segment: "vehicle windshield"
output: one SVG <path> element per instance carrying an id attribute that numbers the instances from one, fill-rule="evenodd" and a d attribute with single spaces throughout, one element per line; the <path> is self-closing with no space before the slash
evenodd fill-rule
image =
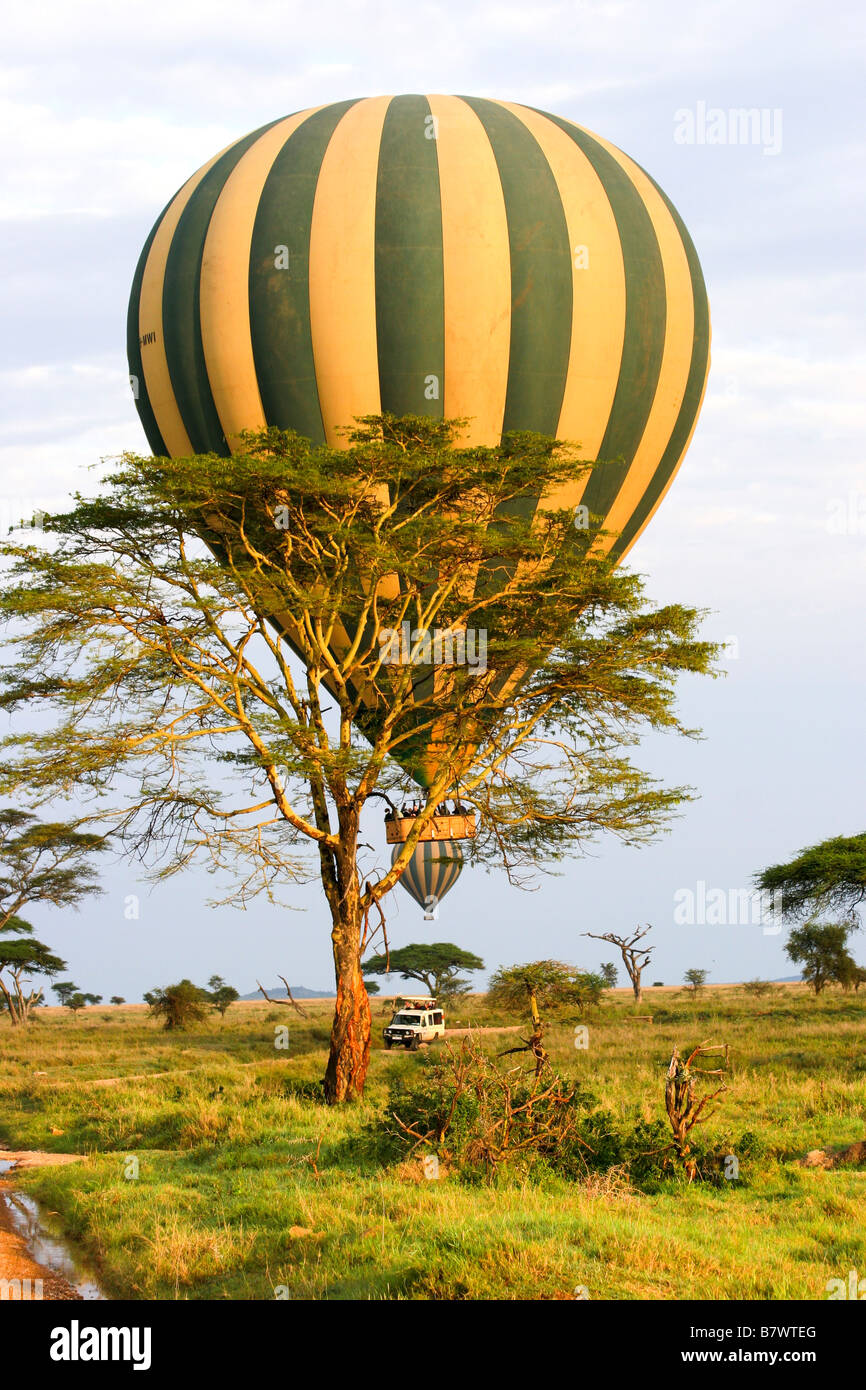
<path id="1" fill-rule="evenodd" d="M 419 1014 L 410 1014 L 401 1012 L 394 1017 L 391 1024 L 416 1024 L 420 1023 L 421 1019 Z"/>

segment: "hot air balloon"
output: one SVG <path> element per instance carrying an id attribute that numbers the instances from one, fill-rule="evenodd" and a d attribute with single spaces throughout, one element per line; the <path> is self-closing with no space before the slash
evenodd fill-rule
<path id="1" fill-rule="evenodd" d="M 438 904 L 454 885 L 462 872 L 464 861 L 459 842 L 454 839 L 446 838 L 439 840 L 425 840 L 418 843 L 399 880 L 400 884 L 424 910 L 424 920 L 433 921 Z M 392 864 L 396 861 L 402 847 L 395 844 L 392 854 Z"/>
<path id="2" fill-rule="evenodd" d="M 211 159 L 171 199 L 147 239 L 135 274 L 128 317 L 128 353 L 140 418 L 153 452 L 180 457 L 203 451 L 230 452 L 241 431 L 275 425 L 337 447 L 354 418 L 386 412 L 470 419 L 463 444 L 496 444 L 505 430 L 528 430 L 579 442 L 586 460 L 621 460 L 566 488 L 537 490 L 545 507 L 582 507 L 602 518 L 616 559 L 625 556 L 651 518 L 684 458 L 701 406 L 709 366 L 710 324 L 704 280 L 692 242 L 675 208 L 647 172 L 611 143 L 568 120 L 511 102 L 470 97 L 405 95 L 344 101 L 294 113 L 248 134 Z M 425 760 L 414 757 L 407 770 L 424 786 Z"/>

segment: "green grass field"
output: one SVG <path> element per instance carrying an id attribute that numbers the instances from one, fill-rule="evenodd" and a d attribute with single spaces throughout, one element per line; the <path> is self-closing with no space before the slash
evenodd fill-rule
<path id="1" fill-rule="evenodd" d="M 20 1184 L 60 1218 L 97 1267 L 109 1295 L 149 1299 L 573 1299 L 579 1286 L 593 1299 L 825 1299 L 827 1280 L 866 1273 L 866 1169 L 810 1170 L 798 1164 L 805 1151 L 866 1139 L 866 999 L 835 992 L 817 1000 L 799 986 L 786 986 L 758 1002 L 736 987 L 711 988 L 695 1001 L 674 990 L 648 990 L 641 1011 L 654 1013 L 653 1023 L 638 1022 L 625 991 L 613 992 L 589 1024 L 589 1047 L 575 1050 L 572 1028 L 554 1026 L 548 1035 L 552 1061 L 561 1072 L 584 1081 L 623 1122 L 663 1118 L 664 1076 L 672 1047 L 722 1041 L 731 1044 L 730 1090 L 702 1133 L 721 1153 L 735 1152 L 745 1132 L 756 1137 L 756 1152 L 742 1160 L 739 1180 L 712 1185 L 668 1179 L 643 1192 L 617 1172 L 591 1174 L 584 1180 L 500 1178 L 495 1186 L 469 1186 L 451 1174 L 427 1181 L 418 1162 L 387 1166 L 353 1143 L 384 1109 L 389 1074 L 423 1065 L 420 1055 L 381 1051 L 382 1001 L 373 1000 L 376 1036 L 365 1103 L 330 1111 L 306 1087 L 324 1073 L 331 1003 L 312 1001 L 305 1019 L 266 1003 L 234 1005 L 225 1018 L 182 1034 L 165 1034 L 142 1007 L 92 1008 L 77 1016 L 46 1009 L 26 1031 L 0 1022 L 0 1146 L 87 1154 L 83 1163 L 22 1171 Z M 448 1015 L 450 1025 L 514 1023 L 488 1014 L 477 998 Z M 491 1032 L 482 1038 L 491 1053 L 515 1042 Z M 275 1028 L 289 1025 L 289 1051 L 275 1050 Z"/>

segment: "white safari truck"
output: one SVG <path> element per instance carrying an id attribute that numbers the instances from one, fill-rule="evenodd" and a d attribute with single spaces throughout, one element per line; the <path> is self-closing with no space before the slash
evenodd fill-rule
<path id="1" fill-rule="evenodd" d="M 422 1043 L 429 1043 L 444 1036 L 445 1030 L 444 1013 L 432 997 L 404 999 L 383 1031 L 384 1045 L 389 1050 L 395 1045 L 400 1045 L 409 1050 L 417 1050 Z"/>

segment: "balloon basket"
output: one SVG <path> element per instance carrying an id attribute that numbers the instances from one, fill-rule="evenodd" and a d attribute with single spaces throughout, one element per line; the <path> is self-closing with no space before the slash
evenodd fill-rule
<path id="1" fill-rule="evenodd" d="M 470 839 L 474 838 L 476 833 L 476 822 L 474 814 L 447 814 L 434 816 L 422 829 L 419 838 L 419 842 Z M 415 824 L 415 817 L 405 817 L 395 816 L 385 820 L 387 844 L 399 844 L 405 842 L 411 833 Z"/>

